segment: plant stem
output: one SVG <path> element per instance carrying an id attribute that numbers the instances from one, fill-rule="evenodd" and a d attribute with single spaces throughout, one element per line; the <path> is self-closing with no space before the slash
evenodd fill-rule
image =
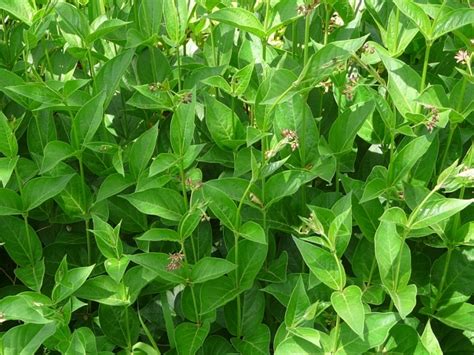
<path id="1" fill-rule="evenodd" d="M 181 91 L 181 57 L 180 53 L 179 44 L 176 48 L 177 59 L 178 77 L 178 91 Z"/>
<path id="2" fill-rule="evenodd" d="M 137 313 L 139 321 L 144 332 L 151 344 L 154 349 L 158 352 L 159 350 L 158 346 L 153 337 L 149 329 L 144 322 L 141 316 L 140 311 L 138 307 L 138 300 L 137 302 Z"/>
<path id="3" fill-rule="evenodd" d="M 176 347 L 175 336 L 175 331 L 169 304 L 168 301 L 166 291 L 161 294 L 161 302 L 165 324 L 169 342 L 172 349 Z"/>
<path id="4" fill-rule="evenodd" d="M 329 7 L 327 3 L 325 3 L 325 19 L 324 36 L 323 43 L 325 46 L 328 42 L 329 29 L 330 13 L 330 5 Z"/>
<path id="5" fill-rule="evenodd" d="M 431 41 L 427 41 L 426 44 L 424 59 L 422 74 L 419 92 L 422 93 L 425 88 L 425 86 L 427 71 L 429 60 L 430 52 L 432 44 Z"/>
<path id="6" fill-rule="evenodd" d="M 236 288 L 239 289 L 240 287 L 239 265 L 238 260 L 239 254 L 239 235 L 237 231 L 234 231 L 234 262 L 236 266 L 235 272 L 236 274 Z M 241 334 L 242 313 L 241 306 L 240 293 L 237 297 L 236 303 L 237 321 L 237 337 L 240 338 Z"/>
<path id="7" fill-rule="evenodd" d="M 241 299 L 241 295 L 239 294 L 236 299 L 237 309 L 237 338 L 240 338 L 241 336 L 242 324 L 242 318 Z"/>
<path id="8" fill-rule="evenodd" d="M 192 285 L 190 285 L 191 294 L 193 303 L 194 310 L 195 312 L 196 321 L 199 325 L 200 323 L 200 318 L 198 310 L 197 305 L 196 299 L 194 291 L 194 286 Z"/>
<path id="9" fill-rule="evenodd" d="M 372 262 L 369 274 L 369 277 L 367 282 L 364 287 L 364 292 L 369 288 L 372 280 L 373 274 L 375 271 L 376 263 L 376 259 L 374 258 Z"/>
<path id="10" fill-rule="evenodd" d="M 235 96 L 232 96 L 231 98 L 231 102 L 232 120 L 232 124 L 235 130 L 236 124 L 236 118 L 235 109 L 236 103 Z"/>
<path id="11" fill-rule="evenodd" d="M 78 157 L 80 173 L 81 181 L 81 187 L 83 200 L 85 209 L 84 212 L 85 227 L 86 237 L 87 253 L 87 257 L 88 265 L 91 265 L 92 261 L 91 254 L 91 241 L 89 229 L 89 218 L 87 204 L 87 199 L 85 187 L 86 186 L 84 170 L 82 156 L 82 152 Z"/>
<path id="12" fill-rule="evenodd" d="M 156 64 L 156 58 L 154 50 L 154 47 L 150 45 L 149 48 L 150 53 L 152 58 L 152 62 L 151 66 L 153 77 L 153 82 L 156 83 L 158 79 L 158 75 L 156 69 L 155 62 Z"/>
<path id="13" fill-rule="evenodd" d="M 266 60 L 267 45 L 268 39 L 268 33 L 267 35 L 269 17 L 270 9 L 270 0 L 266 0 L 265 3 L 265 9 L 264 26 L 265 34 L 263 38 L 262 39 L 262 56 L 264 63 Z"/>
<path id="14" fill-rule="evenodd" d="M 90 48 L 88 48 L 87 51 L 89 65 L 90 69 L 90 73 L 93 80 L 95 86 L 95 72 L 93 64 L 93 60 Z"/>
<path id="15" fill-rule="evenodd" d="M 129 310 L 127 307 L 123 307 L 125 308 L 125 318 L 126 328 L 127 344 L 129 352 L 131 352 L 132 346 L 131 342 L 131 338 L 129 322 L 129 318 L 128 311 Z"/>
<path id="16" fill-rule="evenodd" d="M 354 54 L 352 57 L 358 64 L 372 75 L 377 81 L 381 85 L 385 88 L 387 88 L 387 85 L 385 81 L 378 73 L 378 72 L 369 65 L 364 63 L 358 56 Z"/>
<path id="17" fill-rule="evenodd" d="M 446 145 L 445 151 L 444 151 L 440 166 L 439 167 L 439 173 L 442 172 L 443 169 L 445 165 L 449 151 L 453 136 L 457 126 L 456 124 L 450 123 L 449 131 L 447 140 Z"/>
<path id="18" fill-rule="evenodd" d="M 293 21 L 292 26 L 292 56 L 295 60 L 297 53 L 297 22 L 295 21 Z"/>
<path id="19" fill-rule="evenodd" d="M 304 60 L 303 65 L 306 66 L 308 62 L 309 48 L 309 36 L 311 20 L 311 13 L 308 13 L 305 18 L 305 25 L 304 44 L 304 56 L 303 54 Z"/>
<path id="20" fill-rule="evenodd" d="M 338 314 L 336 317 L 336 324 L 334 330 L 334 336 L 333 349 L 332 353 L 336 353 L 338 347 L 339 341 L 339 334 L 340 322 L 340 318 Z"/>
<path id="21" fill-rule="evenodd" d="M 213 56 L 213 60 L 214 60 L 213 66 L 218 66 L 218 54 L 215 47 L 214 30 L 213 25 L 211 20 L 210 23 L 210 32 L 211 48 Z"/>
<path id="22" fill-rule="evenodd" d="M 183 197 L 183 198 L 184 205 L 187 211 L 189 207 L 187 195 L 186 182 L 185 174 L 182 162 L 182 159 L 179 165 L 180 178 L 181 182 L 181 186 Z"/>
<path id="23" fill-rule="evenodd" d="M 446 280 L 450 262 L 453 250 L 450 246 L 447 251 L 445 264 L 443 269 L 443 273 L 440 282 L 438 289 L 438 292 L 432 307 L 431 308 L 433 312 L 435 311 L 438 304 L 441 298 L 442 292 L 445 285 Z"/>

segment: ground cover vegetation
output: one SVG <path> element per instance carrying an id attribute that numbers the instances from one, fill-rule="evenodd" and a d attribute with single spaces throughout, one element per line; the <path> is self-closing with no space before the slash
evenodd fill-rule
<path id="1" fill-rule="evenodd" d="M 152 0 L 0 0 L 0 353 L 7 355 L 42 353 L 81 354 L 310 354 L 327 353 L 472 354 L 474 350 L 474 227 L 472 218 L 474 93 L 473 59 L 474 11 L 469 1 L 347 0 L 304 1 Z"/>

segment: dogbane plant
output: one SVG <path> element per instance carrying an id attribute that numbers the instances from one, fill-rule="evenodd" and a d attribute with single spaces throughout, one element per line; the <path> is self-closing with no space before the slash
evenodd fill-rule
<path id="1" fill-rule="evenodd" d="M 375 353 L 429 354 L 474 353 L 474 234 L 472 196 L 474 176 L 474 77 L 472 72 L 474 41 L 474 9 L 469 1 L 453 0 L 264 0 L 260 1 L 198 0 L 0 0 L 0 346 L 2 354 L 60 353 L 65 354 L 352 354 Z"/>

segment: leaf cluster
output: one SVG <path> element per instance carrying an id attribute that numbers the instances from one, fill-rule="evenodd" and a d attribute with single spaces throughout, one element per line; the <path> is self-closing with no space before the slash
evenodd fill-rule
<path id="1" fill-rule="evenodd" d="M 474 353 L 474 227 L 473 223 L 474 149 L 474 77 L 472 72 L 474 9 L 469 1 L 349 0 L 220 1 L 216 0 L 74 0 L 0 0 L 0 329 L 0 354 L 60 353 L 65 354 L 343 354 L 386 353 L 415 354 Z"/>

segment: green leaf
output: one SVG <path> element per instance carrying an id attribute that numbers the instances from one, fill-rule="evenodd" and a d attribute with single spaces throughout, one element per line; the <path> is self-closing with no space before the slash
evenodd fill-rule
<path id="1" fill-rule="evenodd" d="M 178 161 L 178 157 L 174 154 L 170 153 L 160 153 L 153 161 L 150 166 L 149 173 L 149 177 L 152 177 L 177 165 Z"/>
<path id="2" fill-rule="evenodd" d="M 255 284 L 251 289 L 243 293 L 243 294 L 240 298 L 240 304 L 241 320 L 239 325 L 238 316 L 238 303 L 236 299 L 226 304 L 224 310 L 225 323 L 228 331 L 234 336 L 239 333 L 238 327 L 240 326 L 240 334 L 245 336 L 252 333 L 252 330 L 259 325 L 260 325 L 264 317 L 265 309 L 265 296 Z"/>
<path id="3" fill-rule="evenodd" d="M 254 242 L 262 244 L 267 244 L 265 233 L 263 229 L 259 224 L 252 221 L 248 221 L 242 225 L 239 231 L 240 235 L 246 239 L 247 239 Z"/>
<path id="4" fill-rule="evenodd" d="M 237 206 L 226 193 L 219 189 L 207 183 L 202 187 L 203 194 L 208 202 L 208 205 L 213 214 L 218 218 L 223 225 L 232 230 L 237 230 L 237 227 L 235 219 L 237 215 Z"/>
<path id="5" fill-rule="evenodd" d="M 179 235 L 181 240 L 183 241 L 190 237 L 195 230 L 198 226 L 201 221 L 202 221 L 203 211 L 199 209 L 191 209 L 186 213 L 180 221 L 178 228 Z"/>
<path id="6" fill-rule="evenodd" d="M 120 197 L 125 199 L 129 202 L 142 213 L 158 216 L 162 218 L 174 221 L 179 221 L 185 212 L 185 207 L 183 202 L 183 198 L 177 191 L 165 188 L 156 188 L 143 191 Z"/>
<path id="7" fill-rule="evenodd" d="M 125 72 L 129 67 L 134 54 L 134 49 L 127 49 L 104 64 L 98 72 L 95 79 L 94 94 L 96 95 L 104 91 L 105 95 L 104 107 L 107 107 L 112 99 L 123 77 Z"/>
<path id="8" fill-rule="evenodd" d="M 234 281 L 236 289 L 243 291 L 251 288 L 256 277 L 264 264 L 267 254 L 268 246 L 250 241 L 250 240 L 243 239 L 238 242 L 238 256 L 237 261 L 235 256 L 236 250 L 235 246 L 230 250 L 227 256 L 227 259 L 235 263 L 238 267 L 228 275 Z"/>
<path id="9" fill-rule="evenodd" d="M 126 256 L 129 260 L 150 270 L 154 272 L 157 276 L 164 280 L 177 284 L 182 283 L 186 283 L 186 279 L 183 275 L 183 269 L 172 270 L 168 270 L 168 266 L 170 263 L 170 258 L 168 254 L 161 253 L 155 252 L 148 252 L 150 253 L 145 253 L 130 255 Z"/>
<path id="10" fill-rule="evenodd" d="M 51 170 L 55 167 L 62 161 L 74 155 L 74 149 L 68 143 L 61 141 L 50 141 L 46 146 L 44 150 L 42 163 L 41 165 L 40 174 L 43 174 Z"/>
<path id="11" fill-rule="evenodd" d="M 431 35 L 431 23 L 429 17 L 425 13 L 422 8 L 418 6 L 415 2 L 408 0 L 394 0 L 395 5 L 399 8 L 402 13 L 403 13 L 413 21 L 420 30 L 426 39 L 429 39 Z"/>
<path id="12" fill-rule="evenodd" d="M 394 7 L 391 12 L 386 25 L 387 29 L 386 33 L 383 36 L 383 41 L 391 56 L 397 57 L 404 52 L 407 47 L 418 33 L 418 28 L 410 18 L 405 15 L 395 7 Z"/>
<path id="13" fill-rule="evenodd" d="M 6 11 L 14 16 L 23 22 L 30 26 L 32 23 L 32 19 L 35 12 L 28 0 L 17 0 L 13 1 L 9 0 L 0 0 L 0 8 Z"/>
<path id="14" fill-rule="evenodd" d="M 126 257 L 122 257 L 119 259 L 115 258 L 111 258 L 107 259 L 104 263 L 104 266 L 106 270 L 108 275 L 115 281 L 118 283 L 121 281 L 124 274 L 127 268 L 129 263 L 129 259 Z"/>
<path id="15" fill-rule="evenodd" d="M 131 348 L 133 344 L 135 344 L 138 339 L 140 329 L 140 325 L 137 314 L 135 312 L 131 307 L 115 307 L 101 304 L 98 311 L 100 327 L 103 332 L 112 343 L 125 348 Z"/>
<path id="16" fill-rule="evenodd" d="M 410 228 L 415 229 L 419 229 L 427 227 L 440 222 L 454 215 L 467 207 L 474 202 L 474 199 L 466 200 L 450 198 L 432 198 L 426 202 L 416 214 L 412 213 L 410 220 Z"/>
<path id="17" fill-rule="evenodd" d="M 318 150 L 319 134 L 317 123 L 313 116 L 310 106 L 306 103 L 302 95 L 297 94 L 284 103 L 277 105 L 275 109 L 275 115 L 273 123 L 274 131 L 278 133 L 282 137 L 281 133 L 286 129 L 294 131 L 298 137 L 299 148 L 290 156 L 289 162 L 293 165 L 305 168 L 309 165 L 314 165 L 320 154 Z"/>
<path id="18" fill-rule="evenodd" d="M 201 302 L 201 315 L 208 313 L 219 307 L 220 307 L 226 304 L 236 297 L 241 291 L 236 289 L 235 286 L 234 280 L 231 280 L 228 276 L 223 276 L 223 277 L 213 280 L 207 282 L 202 284 L 197 285 L 199 291 L 198 292 Z"/>
<path id="19" fill-rule="evenodd" d="M 107 258 L 120 258 L 122 254 L 123 250 L 122 242 L 121 242 L 119 234 L 120 232 L 120 225 L 119 223 L 115 229 L 110 226 L 107 222 L 103 220 L 97 215 L 93 215 L 94 228 L 92 231 L 95 237 L 96 243 L 101 253 Z"/>
<path id="20" fill-rule="evenodd" d="M 300 276 L 292 292 L 286 309 L 285 316 L 285 324 L 287 328 L 293 328 L 296 326 L 301 324 L 304 320 L 304 316 L 307 310 L 310 305 L 310 301 L 307 295 L 303 281 Z"/>
<path id="21" fill-rule="evenodd" d="M 14 270 L 15 276 L 26 286 L 31 289 L 35 291 L 40 292 L 43 284 L 43 280 L 45 273 L 45 264 L 44 259 L 40 259 L 42 260 L 37 261 L 33 264 L 20 266 Z"/>
<path id="22" fill-rule="evenodd" d="M 432 39 L 434 40 L 440 37 L 445 34 L 456 30 L 464 26 L 471 25 L 471 27 L 474 22 L 474 9 L 470 8 L 457 8 L 443 13 L 436 19 L 432 33 Z"/>
<path id="23" fill-rule="evenodd" d="M 205 282 L 214 279 L 221 277 L 221 276 L 229 273 L 235 269 L 236 265 L 224 259 L 217 258 L 211 257 L 205 257 L 200 260 L 193 266 L 191 274 L 190 281 L 196 284 Z"/>
<path id="24" fill-rule="evenodd" d="M 0 217 L 0 224 L 4 233 L 2 233 L 2 238 L 6 251 L 17 265 L 22 266 L 35 265 L 42 257 L 42 247 L 41 242 L 34 229 L 24 221 L 15 217 L 7 216 L 3 217 Z"/>
<path id="25" fill-rule="evenodd" d="M 297 20 L 297 18 L 303 15 L 299 12 L 298 7 L 299 1 L 292 0 L 294 1 L 279 1 L 274 4 L 271 9 L 271 21 L 269 21 L 269 28 L 266 33 L 273 33 L 279 29 Z"/>
<path id="26" fill-rule="evenodd" d="M 154 153 L 158 135 L 158 125 L 154 125 L 154 126 L 143 133 L 133 144 L 130 151 L 129 163 L 132 174 L 137 178 L 144 169 L 145 169 Z"/>
<path id="27" fill-rule="evenodd" d="M 6 156 L 11 158 L 17 155 L 18 151 L 18 146 L 16 138 L 14 133 L 10 127 L 7 117 L 0 111 L 0 152 Z"/>
<path id="28" fill-rule="evenodd" d="M 310 58 L 306 68 L 302 72 L 298 80 L 300 81 L 311 80 L 312 83 L 317 84 L 330 75 L 335 69 L 339 65 L 347 60 L 354 53 L 361 48 L 368 36 L 354 39 L 331 42 L 321 48 Z"/>
<path id="29" fill-rule="evenodd" d="M 106 35 L 121 28 L 126 26 L 132 22 L 125 22 L 119 19 L 114 18 L 112 19 L 108 19 L 104 21 L 91 33 L 86 37 L 86 43 L 91 44 L 98 39 L 102 38 Z"/>
<path id="30" fill-rule="evenodd" d="M 22 213 L 23 209 L 22 205 L 22 201 L 19 195 L 12 190 L 3 188 L 0 191 L 0 216 L 17 215 Z"/>
<path id="31" fill-rule="evenodd" d="M 134 180 L 131 176 L 127 175 L 125 177 L 117 173 L 115 173 L 107 176 L 101 184 L 97 193 L 96 202 L 97 203 L 104 200 L 108 198 L 116 195 L 134 184 Z"/>
<path id="32" fill-rule="evenodd" d="M 411 254 L 408 246 L 398 233 L 395 223 L 382 221 L 377 230 L 375 237 L 375 253 L 382 281 L 384 285 L 390 290 L 394 291 L 407 285 L 410 278 L 411 270 Z"/>
<path id="33" fill-rule="evenodd" d="M 281 342 L 277 346 L 275 351 L 275 355 L 298 354 L 317 354 L 323 351 L 321 349 L 310 342 L 303 339 L 297 336 L 288 336 Z"/>
<path id="34" fill-rule="evenodd" d="M 35 354 L 43 343 L 46 340 L 54 334 L 56 330 L 56 323 L 51 323 L 47 324 L 27 324 L 19 325 L 8 330 L 2 337 L 2 345 L 4 352 L 2 353 L 6 355 L 29 354 Z"/>
<path id="35" fill-rule="evenodd" d="M 156 228 L 152 228 L 150 229 L 140 236 L 136 238 L 136 240 L 145 241 L 150 241 L 155 242 L 166 241 L 178 242 L 182 241 L 179 235 L 176 231 L 170 229 Z"/>
<path id="36" fill-rule="evenodd" d="M 74 175 L 63 175 L 65 176 L 51 177 L 39 177 L 31 180 L 26 183 L 23 189 L 22 197 L 24 210 L 29 211 L 39 206 L 44 202 L 54 197 L 63 191 L 73 176 Z"/>
<path id="37" fill-rule="evenodd" d="M 83 105 L 74 118 L 71 130 L 71 144 L 75 149 L 79 149 L 87 143 L 91 142 L 101 123 L 103 118 L 103 111 L 105 96 L 102 91 L 95 96 Z"/>
<path id="38" fill-rule="evenodd" d="M 394 186 L 406 176 L 421 157 L 426 153 L 431 144 L 431 139 L 426 136 L 422 136 L 414 139 L 407 144 L 399 151 L 395 155 L 389 166 L 387 180 L 388 186 Z"/>
<path id="39" fill-rule="evenodd" d="M 160 28 L 162 24 L 163 6 L 163 2 L 157 2 L 153 0 L 145 0 L 140 2 L 139 11 L 139 16 L 138 21 L 140 25 L 140 30 L 146 33 L 149 38 L 154 34 L 160 32 Z"/>
<path id="40" fill-rule="evenodd" d="M 353 105 L 336 119 L 329 132 L 329 145 L 334 153 L 343 153 L 352 149 L 352 146 L 357 133 L 362 126 L 367 117 L 371 115 L 375 109 L 375 105 L 373 100 Z"/>
<path id="41" fill-rule="evenodd" d="M 127 274 L 125 273 L 124 282 L 119 284 L 110 277 L 106 275 L 102 275 L 94 278 L 89 279 L 74 293 L 75 297 L 96 302 L 107 305 L 116 306 L 130 305 L 131 301 L 131 294 L 139 293 L 144 286 L 154 278 L 156 277 L 156 273 L 144 269 L 139 266 L 135 266 L 142 272 L 131 274 L 136 278 L 132 284 L 127 278 Z M 127 287 L 130 285 L 137 288 L 132 291 Z M 131 269 L 135 271 L 136 269 Z"/>
<path id="42" fill-rule="evenodd" d="M 362 338 L 364 338 L 364 332 L 365 312 L 362 300 L 362 292 L 358 286 L 352 285 L 347 287 L 342 291 L 336 291 L 331 294 L 331 303 L 337 313 L 349 326 L 352 330 Z"/>
<path id="43" fill-rule="evenodd" d="M 314 275 L 323 283 L 334 290 L 340 290 L 344 288 L 346 281 L 346 275 L 342 264 L 335 254 L 333 254 L 321 248 L 293 237 L 295 243 L 302 256 L 304 261 Z"/>
<path id="44" fill-rule="evenodd" d="M 59 23 L 62 30 L 67 33 L 72 34 L 79 36 L 83 41 L 89 33 L 89 26 L 88 21 L 86 17 L 81 11 L 71 4 L 62 2 L 56 5 L 55 9 L 61 19 L 60 23 Z"/>
<path id="45" fill-rule="evenodd" d="M 82 327 L 75 330 L 71 337 L 70 343 L 64 355 L 69 355 L 93 353 L 97 353 L 96 339 L 95 335 L 90 328 Z"/>
<path id="46" fill-rule="evenodd" d="M 450 327 L 463 330 L 474 331 L 474 305 L 467 303 L 459 303 L 447 307 L 436 313 L 434 317 L 443 323 Z"/>
<path id="47" fill-rule="evenodd" d="M 375 178 L 370 180 L 369 180 L 365 186 L 364 189 L 362 197 L 360 201 L 362 203 L 370 201 L 379 197 L 383 195 L 383 194 L 387 189 L 387 183 L 385 179 L 381 178 Z"/>
<path id="48" fill-rule="evenodd" d="M 243 128 L 239 118 L 231 109 L 221 102 L 210 96 L 205 96 L 205 105 L 207 114 L 206 117 L 206 123 L 212 138 L 217 145 L 219 147 L 224 150 L 229 149 L 234 149 L 245 142 L 241 139 L 243 136 Z"/>
<path id="49" fill-rule="evenodd" d="M 397 324 L 392 328 L 390 332 L 390 336 L 385 346 L 387 352 L 392 353 L 406 354 L 409 353 L 417 354 L 428 355 L 428 352 L 424 348 L 419 335 L 414 326 L 406 324 Z"/>
<path id="50" fill-rule="evenodd" d="M 10 320 L 23 321 L 24 323 L 35 324 L 45 324 L 53 322 L 53 320 L 47 318 L 51 313 L 52 310 L 47 306 L 51 305 L 51 300 L 44 295 L 32 292 L 24 292 L 19 294 L 3 297 L 0 301 L 0 310 L 5 320 Z"/>
<path id="51" fill-rule="evenodd" d="M 201 82 L 212 87 L 220 89 L 229 94 L 232 92 L 232 89 L 228 82 L 221 76 L 220 75 L 216 75 L 203 79 L 205 80 L 201 80 Z"/>
<path id="52" fill-rule="evenodd" d="M 231 83 L 232 85 L 232 91 L 234 95 L 238 97 L 244 94 L 248 87 L 251 79 L 254 68 L 254 63 L 251 63 L 240 69 L 233 75 Z"/>
<path id="53" fill-rule="evenodd" d="M 345 324 L 341 325 L 340 340 L 340 346 L 338 350 L 342 353 L 364 353 L 383 344 L 389 336 L 389 332 L 393 326 L 397 323 L 399 319 L 396 314 L 390 312 L 382 313 L 373 312 L 366 315 L 363 340 Z"/>
<path id="54" fill-rule="evenodd" d="M 433 264 L 431 272 L 431 287 L 433 295 L 431 302 L 432 307 L 441 308 L 445 306 L 467 301 L 474 292 L 474 284 L 470 282 L 474 268 L 473 259 L 474 249 L 470 248 L 464 248 L 462 249 L 454 249 L 451 253 L 446 252 L 436 260 Z M 442 283 L 443 276 L 446 282 Z M 444 286 L 440 289 L 441 283 Z"/>
<path id="55" fill-rule="evenodd" d="M 269 353 L 270 339 L 271 335 L 268 326 L 264 324 L 261 324 L 256 327 L 247 333 L 242 339 L 234 338 L 231 339 L 231 342 L 235 349 L 241 354 L 256 355 L 267 354 Z"/>
<path id="56" fill-rule="evenodd" d="M 227 24 L 253 34 L 261 38 L 262 38 L 266 35 L 265 30 L 263 26 L 253 13 L 249 12 L 249 11 L 239 7 L 235 8 L 224 8 L 210 14 L 209 17 L 212 20 Z"/>
<path id="57" fill-rule="evenodd" d="M 196 353 L 198 349 L 202 346 L 209 332 L 210 328 L 209 322 L 205 322 L 201 325 L 190 323 L 185 322 L 180 324 L 176 327 L 175 332 L 177 351 L 178 355 L 192 355 Z"/>
<path id="58" fill-rule="evenodd" d="M 196 98 L 195 100 L 196 93 L 193 91 L 189 93 L 192 95 L 192 99 L 191 103 L 181 103 L 176 109 L 171 120 L 170 133 L 170 138 L 174 153 L 182 157 L 188 151 L 193 139 L 195 127 L 195 122 Z"/>
<path id="59" fill-rule="evenodd" d="M 430 320 L 428 320 L 425 326 L 423 333 L 421 337 L 421 340 L 425 348 L 428 350 L 429 354 L 434 355 L 442 355 L 443 353 L 437 338 L 432 329 Z"/>
<path id="60" fill-rule="evenodd" d="M 178 46 L 182 41 L 184 39 L 188 17 L 188 9 L 187 2 L 182 0 L 163 0 L 163 12 L 166 28 L 167 33 L 172 42 L 173 46 Z"/>
<path id="61" fill-rule="evenodd" d="M 69 270 L 57 280 L 53 289 L 52 294 L 52 298 L 55 303 L 58 303 L 70 296 L 77 290 L 82 286 L 89 276 L 94 268 L 94 265 L 86 267 L 82 267 L 76 268 Z"/>
<path id="62" fill-rule="evenodd" d="M 19 158 L 18 156 L 17 156 L 13 158 L 9 158 L 5 157 L 0 158 L 0 182 L 2 182 L 3 187 L 6 187 L 11 178 L 15 168 L 18 162 Z"/>
<path id="63" fill-rule="evenodd" d="M 275 174 L 266 181 L 264 201 L 263 201 L 266 208 L 286 196 L 292 195 L 298 191 L 300 187 L 314 178 L 313 174 L 305 171 L 297 170 L 287 170 Z"/>
<path id="64" fill-rule="evenodd" d="M 320 344 L 321 332 L 313 328 L 305 327 L 298 327 L 296 328 L 289 329 L 289 332 L 299 338 L 304 339 L 304 340 L 313 344 L 318 347 L 322 346 Z"/>
<path id="65" fill-rule="evenodd" d="M 393 302 L 399 312 L 401 318 L 405 320 L 406 316 L 412 312 L 416 304 L 417 286 L 412 284 L 406 286 L 400 287 L 396 290 L 393 291 L 391 290 L 388 291 Z"/>
<path id="66" fill-rule="evenodd" d="M 407 64 L 397 59 L 392 58 L 377 47 L 377 51 L 385 66 L 388 72 L 389 78 L 388 85 L 388 89 L 390 96 L 399 112 L 406 118 L 408 113 L 415 113 L 418 105 L 415 100 L 419 95 L 418 88 L 420 87 L 421 79 L 419 74 Z"/>
<path id="67" fill-rule="evenodd" d="M 334 211 L 336 215 L 335 219 L 331 223 L 329 227 L 328 236 L 331 243 L 335 248 L 338 256 L 341 257 L 344 253 L 349 244 L 352 233 L 352 210 L 350 202 L 351 198 L 351 195 L 345 195 L 347 196 L 337 201 L 340 202 L 346 199 L 349 203 L 345 210 Z"/>

